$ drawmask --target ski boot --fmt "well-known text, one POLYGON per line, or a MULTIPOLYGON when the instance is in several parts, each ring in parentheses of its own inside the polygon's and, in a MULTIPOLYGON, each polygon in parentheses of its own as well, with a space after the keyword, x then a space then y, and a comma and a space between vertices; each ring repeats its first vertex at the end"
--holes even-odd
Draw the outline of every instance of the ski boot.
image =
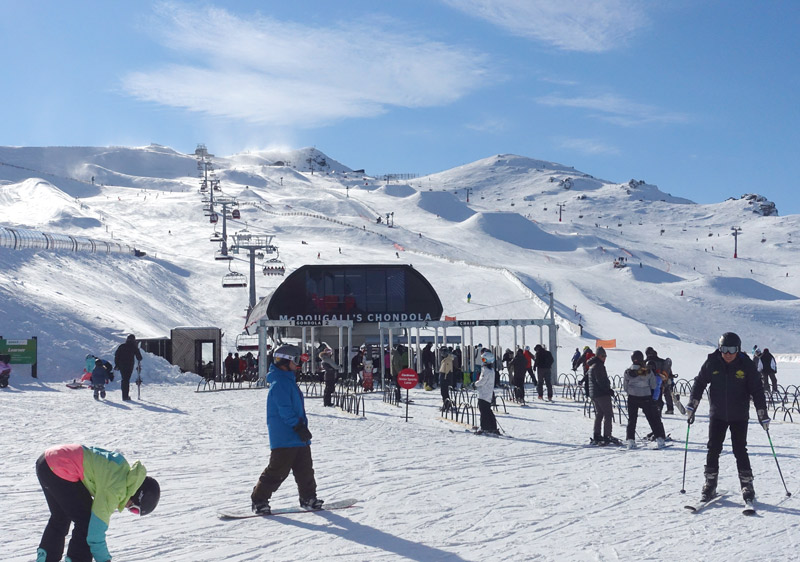
POLYGON ((750 502, 754 501, 755 495, 753 484, 753 475, 751 469, 746 471, 739 471, 739 478, 744 502, 750 502))
POLYGON ((322 509, 324 501, 319 499, 315 497, 309 498, 300 498, 300 506, 305 509, 310 510, 318 510, 322 509))
POLYGON ((603 437, 604 442, 605 440, 606 445, 619 446, 623 444, 621 440, 613 436, 608 436, 610 437, 603 437))
POLYGON ((633 439, 628 439, 626 442, 626 448, 630 450, 632 449, 636 449, 637 448, 636 441, 633 439))
POLYGON ((704 475, 705 477, 705 482, 701 494, 701 502, 708 502, 716 496, 716 492, 718 477, 718 469, 713 469, 705 465, 704 475))
POLYGON ((604 446, 607 444, 603 438, 600 436, 596 435, 591 438, 590 439, 590 444, 596 446, 604 446))
POLYGON ((271 508, 268 500, 261 500, 259 501, 252 501, 252 505, 251 507, 254 514, 259 515, 271 515, 271 508))
POLYGON ((660 437, 659 436, 656 440, 656 449, 662 449, 666 446, 664 438, 660 437))

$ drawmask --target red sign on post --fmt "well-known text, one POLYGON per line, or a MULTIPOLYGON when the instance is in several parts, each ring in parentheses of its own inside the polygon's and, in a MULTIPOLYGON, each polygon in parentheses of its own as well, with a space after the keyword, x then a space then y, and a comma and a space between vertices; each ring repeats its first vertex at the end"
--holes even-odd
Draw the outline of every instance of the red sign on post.
POLYGON ((415 370, 407 368, 402 370, 398 373, 397 380, 398 386, 405 389, 410 389, 415 388, 418 383, 418 376, 415 370))

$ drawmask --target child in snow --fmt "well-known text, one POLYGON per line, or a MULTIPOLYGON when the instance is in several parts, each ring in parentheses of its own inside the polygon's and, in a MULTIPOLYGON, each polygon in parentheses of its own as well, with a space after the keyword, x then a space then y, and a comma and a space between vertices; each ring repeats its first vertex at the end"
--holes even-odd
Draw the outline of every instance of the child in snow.
POLYGON ((111 515, 126 508, 136 515, 147 515, 156 508, 160 497, 160 486, 154 478, 147 476, 145 467, 138 461, 131 466, 120 453, 76 444, 67 444, 49 448, 36 461, 36 472, 50 511, 50 517, 37 550, 36 562, 52 562, 61 560, 70 523, 74 525, 67 552, 67 559, 76 562, 105 561, 112 560, 106 542, 106 535, 111 515))
POLYGON ((106 397, 105 385, 110 382, 107 369, 104 365, 102 360, 98 358, 95 361, 95 366, 92 372, 91 379, 94 392, 94 399, 98 400, 106 397))

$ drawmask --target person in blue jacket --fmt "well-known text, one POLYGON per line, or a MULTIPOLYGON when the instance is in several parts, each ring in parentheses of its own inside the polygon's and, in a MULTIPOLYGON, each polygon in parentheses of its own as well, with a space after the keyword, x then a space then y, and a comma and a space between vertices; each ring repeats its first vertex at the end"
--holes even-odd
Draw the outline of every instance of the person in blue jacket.
POLYGON ((280 486, 291 471, 297 484, 300 506, 306 509, 315 510, 321 509, 324 502, 317 498, 312 457, 310 446, 312 435, 308 428, 308 419, 305 412, 303 395, 296 382, 295 371, 299 369, 301 362, 308 360, 295 345, 284 345, 276 349, 267 377, 270 387, 267 399, 267 425, 271 451, 269 463, 260 476, 251 496, 253 512, 260 515, 267 515, 271 513, 269 502, 272 495, 280 486))

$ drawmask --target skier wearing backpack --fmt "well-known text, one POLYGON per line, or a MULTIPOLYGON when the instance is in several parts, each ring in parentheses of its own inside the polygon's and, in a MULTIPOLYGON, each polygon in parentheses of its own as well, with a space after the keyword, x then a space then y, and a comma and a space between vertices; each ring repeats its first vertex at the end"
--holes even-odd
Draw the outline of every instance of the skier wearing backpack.
POLYGON ((695 414, 706 387, 710 384, 709 403, 708 451, 704 471, 705 481, 702 491, 702 501, 707 501, 715 497, 719 468, 719 458, 728 429, 730 429, 732 450, 735 457, 744 501, 754 500, 753 475, 747 451, 747 440, 750 400, 755 404, 758 420, 764 430, 768 430, 770 418, 766 410, 766 402, 761 379, 751 359, 741 351, 741 339, 734 332, 726 332, 720 337, 717 349, 707 357, 692 387, 690 403, 686 407, 688 414, 687 422, 691 425, 695 419, 695 414))
POLYGON ((665 444, 665 431, 657 409, 657 403, 652 399, 652 394, 657 385, 656 375, 652 371, 645 363, 644 354, 637 349, 631 356, 632 365, 625 371, 623 387, 628 396, 628 422, 626 432, 626 445, 628 449, 636 449, 635 435, 639 409, 643 412, 657 441, 657 448, 663 448, 665 444))
POLYGON ((773 392, 778 392, 776 375, 777 371, 777 365, 774 357, 770 352, 768 348, 764 348, 761 352, 756 352, 757 357, 755 363, 757 370, 761 373, 763 386, 766 392, 770 387, 770 383, 773 392))

